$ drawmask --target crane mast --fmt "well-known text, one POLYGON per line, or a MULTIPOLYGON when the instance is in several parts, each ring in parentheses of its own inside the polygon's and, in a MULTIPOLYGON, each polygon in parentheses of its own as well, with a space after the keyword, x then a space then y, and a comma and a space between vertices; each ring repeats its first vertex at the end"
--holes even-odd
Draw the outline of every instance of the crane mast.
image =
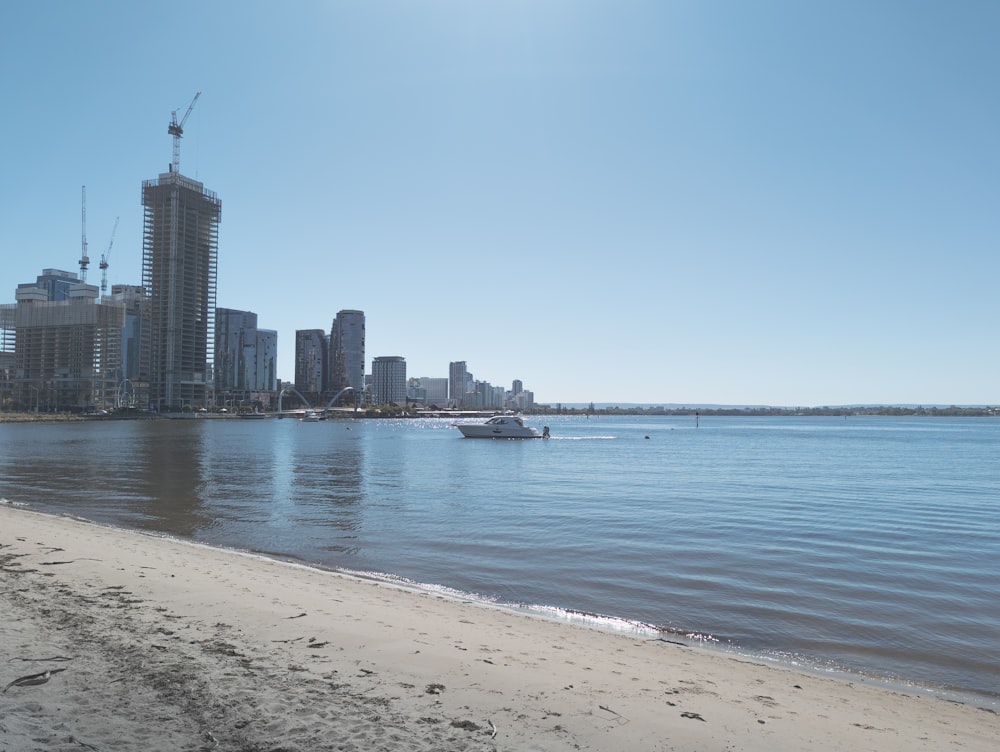
POLYGON ((171 121, 168 127, 168 134, 173 137, 173 144, 172 161, 170 167, 170 172, 179 173, 180 149, 180 140, 183 135, 183 128, 187 120, 191 113, 196 102, 200 96, 200 91, 195 94, 182 119, 178 123, 176 110, 172 112, 171 121))
POLYGON ((84 184, 82 191, 81 225, 82 225, 81 241, 82 249, 79 264, 81 272, 81 280, 86 283, 87 273, 87 268, 89 265, 89 260, 86 233, 86 188, 84 184))
POLYGON ((107 270, 109 266, 109 260, 110 254, 114 241, 120 217, 116 217, 112 233, 106 252, 102 255, 99 266, 102 272, 102 279, 100 288, 102 296, 106 293, 107 287, 107 270))

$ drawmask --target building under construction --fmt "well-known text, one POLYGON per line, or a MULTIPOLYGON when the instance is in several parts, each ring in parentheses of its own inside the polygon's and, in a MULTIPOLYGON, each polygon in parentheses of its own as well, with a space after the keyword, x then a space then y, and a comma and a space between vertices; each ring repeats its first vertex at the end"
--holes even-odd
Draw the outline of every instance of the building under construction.
MULTIPOLYGON (((115 286, 112 296, 99 299, 98 286, 87 285, 86 193, 83 189, 81 276, 53 269, 44 270, 37 282, 18 286, 16 304, 0 306, 0 406, 5 409, 82 410, 141 405, 160 411, 176 411, 209 405, 212 393, 211 344, 216 298, 218 230, 222 206, 215 194, 179 172, 179 146, 184 124, 198 98, 197 94, 180 123, 174 111, 168 130, 173 139, 173 159, 167 172, 141 186, 144 210, 142 286, 115 286)), ((106 287, 107 253, 101 258, 102 292, 106 287)))
POLYGON ((221 217, 221 203, 213 192, 205 190, 202 184, 172 169, 157 180, 145 181, 142 186, 144 217, 142 280, 147 296, 141 333, 143 354, 140 381, 147 391, 149 406, 158 411, 177 411, 205 406, 210 402, 212 377, 209 359, 213 350, 211 340, 216 299, 218 228, 221 217))
MULTIPOLYGON (((16 304, 0 306, 0 387, 2 391, 3 408, 51 412, 82 412, 115 407, 122 374, 122 333, 125 320, 125 307, 109 298, 98 300, 98 287, 70 279, 60 295, 47 290, 43 282, 55 279, 54 270, 45 270, 38 284, 20 285, 16 292, 16 304)), ((76 276, 61 272, 67 278, 76 276)))

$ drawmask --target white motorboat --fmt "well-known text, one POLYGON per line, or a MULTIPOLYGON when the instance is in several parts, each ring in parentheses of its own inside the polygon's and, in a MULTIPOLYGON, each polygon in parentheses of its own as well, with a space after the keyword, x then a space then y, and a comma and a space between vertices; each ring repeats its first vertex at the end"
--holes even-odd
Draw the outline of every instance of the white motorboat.
POLYGON ((456 425, 465 438, 507 439, 548 438, 548 427, 544 427, 544 433, 539 433, 535 428, 525 425, 521 417, 512 415, 499 415, 491 418, 484 423, 460 423, 456 425))
POLYGON ((304 422, 317 422, 322 420, 325 418, 321 414, 316 411, 312 410, 308 410, 302 416, 300 420, 304 422))

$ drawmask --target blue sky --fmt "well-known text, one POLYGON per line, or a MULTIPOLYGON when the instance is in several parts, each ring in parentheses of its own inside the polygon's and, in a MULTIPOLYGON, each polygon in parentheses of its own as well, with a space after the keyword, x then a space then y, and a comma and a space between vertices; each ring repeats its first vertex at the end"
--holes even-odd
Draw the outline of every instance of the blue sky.
POLYGON ((86 184, 91 283, 118 216, 108 284, 141 282, 142 182, 164 172, 172 154, 166 124, 201 91, 181 144, 181 169, 222 199, 217 304, 257 312, 261 326, 279 331, 279 375, 293 379, 294 330, 328 327, 341 308, 367 312, 367 357, 403 355, 410 376, 446 376, 450 360, 465 360, 475 377, 506 386, 520 378, 539 401, 825 405, 858 403, 997 404, 1000 386, 1000 260, 1000 3, 855 0, 480 2, 76 2, 5 2, 0 13, 1 127, 5 173, 0 190, 0 302, 13 302, 15 287, 51 267, 77 271, 80 252, 80 188, 86 184))

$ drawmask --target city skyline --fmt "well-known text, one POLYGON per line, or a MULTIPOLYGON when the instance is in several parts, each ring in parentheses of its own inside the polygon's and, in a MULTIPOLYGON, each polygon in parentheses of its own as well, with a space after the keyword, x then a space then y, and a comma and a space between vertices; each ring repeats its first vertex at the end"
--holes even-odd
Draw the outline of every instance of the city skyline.
POLYGON ((718 0, 705 3, 605 2, 374 4, 304 2, 294 10, 229 2, 142 7, 113 2, 92 7, 45 1, 8 8, 0 35, 0 63, 17 72, 0 83, 13 112, 3 125, 10 151, 0 226, 0 289, 10 292, 45 268, 74 270, 81 253, 80 186, 85 184, 92 284, 118 219, 108 274, 111 284, 140 284, 143 217, 138 185, 171 164, 170 124, 203 91, 182 130, 180 171, 217 191, 227 207, 219 238, 218 306, 253 311, 279 335, 278 377, 293 381, 295 329, 327 326, 334 310, 366 310, 369 354, 405 356, 411 374, 441 374, 442 365, 462 357, 497 384, 523 379, 542 403, 638 403, 783 405, 996 403, 1000 364, 995 332, 1000 306, 991 287, 1000 270, 997 223, 1000 105, 988 95, 1000 64, 992 33, 1000 21, 1000 6, 845 2, 826 7, 780 0, 761 6, 718 0), (198 55, 161 55, 157 67, 142 61, 181 42, 198 55))

